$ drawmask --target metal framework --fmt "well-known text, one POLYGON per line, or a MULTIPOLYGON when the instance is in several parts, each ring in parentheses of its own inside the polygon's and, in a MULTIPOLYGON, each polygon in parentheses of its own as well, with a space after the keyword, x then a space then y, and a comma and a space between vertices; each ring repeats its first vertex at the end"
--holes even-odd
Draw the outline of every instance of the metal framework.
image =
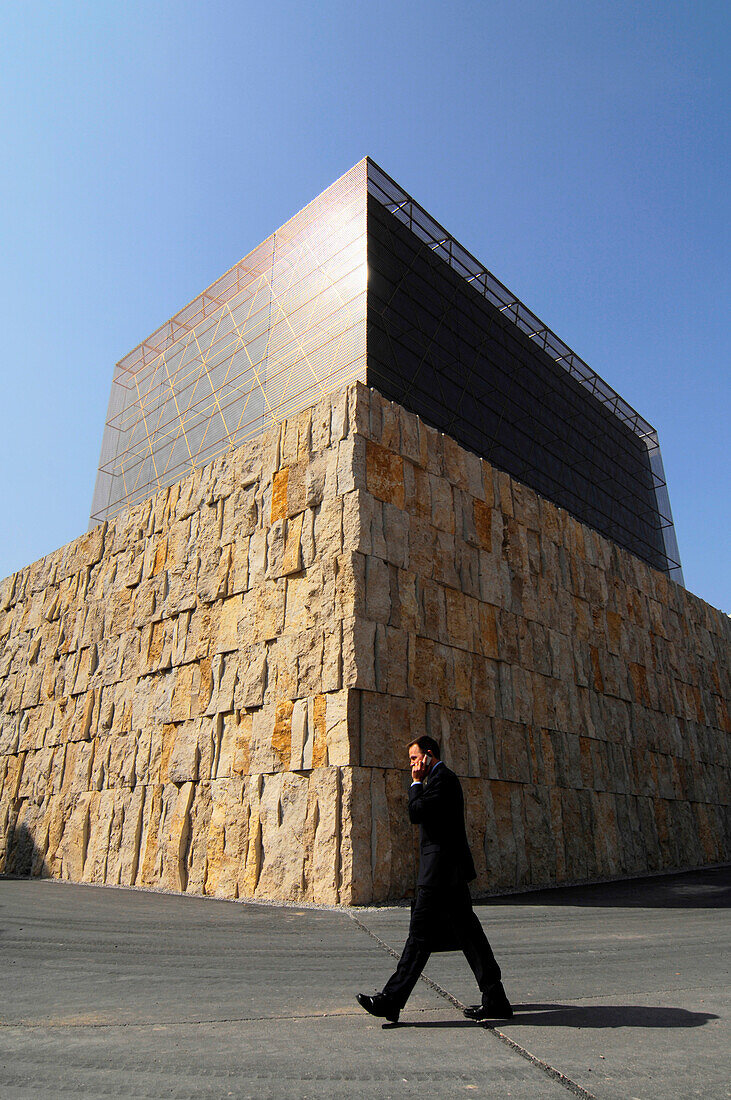
MULTIPOLYGON (((464 350, 460 364, 453 350, 460 340, 450 333, 452 359, 446 386, 444 363, 436 367, 438 335, 460 307, 444 292, 434 317, 420 327, 429 329, 428 346, 418 369, 431 359, 425 390, 443 390, 435 398, 450 414, 437 425, 564 506, 586 522, 668 572, 682 584, 682 573, 657 433, 655 429, 488 270, 373 161, 369 160, 368 194, 411 233, 424 250, 439 258, 495 311, 520 332, 540 353, 532 357, 513 353, 513 361, 502 376, 491 374, 492 407, 522 402, 523 439, 515 415, 512 449, 503 429, 487 442, 484 425, 489 411, 475 399, 477 377, 484 384, 488 356, 482 345, 466 364, 464 350), (529 409, 537 388, 545 394, 560 395, 565 407, 553 426, 555 449, 562 459, 555 475, 545 468, 546 453, 536 454, 537 417, 529 409), (621 480, 621 494, 632 517, 623 522, 620 509, 596 503, 597 492, 608 479, 621 480), (645 523, 643 512, 657 528, 663 549, 657 554, 631 531, 632 521, 645 523), (613 421, 640 444, 648 476, 643 477, 628 439, 624 446, 612 446, 610 427, 613 421), (566 375, 606 411, 612 421, 591 417, 588 402, 572 398, 566 375), (582 438, 587 445, 572 458, 570 439, 582 438), (545 357, 560 368, 560 374, 547 372, 545 357), (531 374, 532 392, 526 387, 525 375, 531 374), (649 504, 645 481, 651 488, 649 504)), ((390 396, 413 408, 419 381, 412 376, 404 387, 404 346, 394 348, 392 362, 400 361, 388 381, 378 370, 373 336, 375 304, 369 299, 369 382, 392 389, 390 396), (393 375, 397 369, 401 385, 393 388, 393 375)), ((419 326, 424 309, 422 301, 405 322, 402 314, 397 327, 419 326)), ((411 259, 403 266, 402 284, 415 277, 411 259)), ((393 311, 400 287, 390 284, 388 310, 393 311)), ((386 341, 397 344, 399 338, 388 331, 386 341)), ((374 229, 369 223, 369 245, 374 229)))
POLYGON ((366 256, 365 180, 367 163, 363 160, 120 361, 115 368, 91 515, 91 525, 113 516, 263 430, 266 425, 280 422, 356 377, 365 378, 366 256))

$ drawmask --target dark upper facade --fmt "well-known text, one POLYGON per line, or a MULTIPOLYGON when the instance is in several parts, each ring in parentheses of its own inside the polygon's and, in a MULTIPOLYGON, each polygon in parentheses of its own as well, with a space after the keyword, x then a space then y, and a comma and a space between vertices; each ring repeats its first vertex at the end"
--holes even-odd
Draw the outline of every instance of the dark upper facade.
POLYGON ((367 325, 368 383, 412 411, 658 569, 676 569, 679 563, 655 431, 625 403, 374 164, 369 175, 368 224, 368 302, 367 325))
POLYGON ((656 431, 367 157, 116 365, 91 523, 112 515, 260 431, 357 378, 374 387, 658 569, 682 579, 656 431))

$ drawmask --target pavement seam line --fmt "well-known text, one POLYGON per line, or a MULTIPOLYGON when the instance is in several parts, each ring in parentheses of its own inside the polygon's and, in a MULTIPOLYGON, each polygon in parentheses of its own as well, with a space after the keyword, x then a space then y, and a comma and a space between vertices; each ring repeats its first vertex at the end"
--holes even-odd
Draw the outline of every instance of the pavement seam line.
MULTIPOLYGON (((482 1029, 491 1033, 501 1042, 552 1079, 558 1082, 570 1092, 584 1100, 598 1100, 595 1096, 561 1072, 520 1045, 493 1025, 484 1023, 482 1029)), ((444 999, 460 1010, 464 1010, 466 1006, 431 978, 422 974, 419 980, 423 982, 444 999)), ((353 912, 349 910, 348 915, 355 924, 393 957, 398 960, 400 955, 364 924, 353 912)))
POLYGON ((304 1014, 291 1014, 276 1016, 259 1016, 220 1018, 200 1020, 157 1020, 144 1023, 138 1023, 131 1021, 119 1021, 76 1023, 48 1023, 24 1021, 14 1022, 0 1021, 0 1029, 13 1030, 71 1030, 117 1028, 137 1028, 142 1029, 164 1027, 203 1026, 234 1023, 265 1022, 284 1022, 292 1020, 311 1020, 360 1016, 356 1010, 343 1012, 328 1012, 304 1014))

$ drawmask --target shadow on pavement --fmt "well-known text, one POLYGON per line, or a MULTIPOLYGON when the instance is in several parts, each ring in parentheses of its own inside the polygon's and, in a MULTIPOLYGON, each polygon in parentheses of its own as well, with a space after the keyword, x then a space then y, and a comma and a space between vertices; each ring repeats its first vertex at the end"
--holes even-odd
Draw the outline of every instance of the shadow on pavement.
POLYGON ((645 1028, 683 1028, 698 1027, 720 1017, 712 1013, 691 1011, 680 1008, 670 1007, 622 1005, 583 1006, 556 1004, 531 1004, 515 1007, 515 1016, 512 1023, 540 1026, 556 1026, 586 1028, 613 1028, 622 1027, 645 1028))
POLYGON ((588 907, 713 909, 731 907, 731 866, 686 872, 606 883, 554 888, 490 898, 475 902, 475 906, 488 908, 493 905, 508 906, 567 906, 588 907))
POLYGON ((607 1028, 631 1027, 636 1028, 688 1028, 702 1026, 708 1022, 719 1018, 716 1014, 671 1007, 614 1005, 592 1006, 583 1006, 556 1004, 531 1004, 514 1006, 515 1015, 511 1020, 497 1019, 478 1022, 467 1020, 408 1021, 382 1025, 384 1029, 404 1027, 428 1029, 438 1029, 480 1027, 511 1027, 517 1024, 548 1027, 607 1028))

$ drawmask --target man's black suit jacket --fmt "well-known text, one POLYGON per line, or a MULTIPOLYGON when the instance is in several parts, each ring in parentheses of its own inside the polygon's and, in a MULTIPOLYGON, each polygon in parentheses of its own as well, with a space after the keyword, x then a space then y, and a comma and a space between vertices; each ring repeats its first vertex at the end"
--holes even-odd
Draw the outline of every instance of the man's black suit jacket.
POLYGON ((467 840, 464 818, 464 803, 461 785, 457 776, 441 762, 433 767, 426 784, 413 784, 409 792, 409 814, 411 822, 420 826, 420 860, 417 887, 447 888, 473 880, 477 875, 467 840))

